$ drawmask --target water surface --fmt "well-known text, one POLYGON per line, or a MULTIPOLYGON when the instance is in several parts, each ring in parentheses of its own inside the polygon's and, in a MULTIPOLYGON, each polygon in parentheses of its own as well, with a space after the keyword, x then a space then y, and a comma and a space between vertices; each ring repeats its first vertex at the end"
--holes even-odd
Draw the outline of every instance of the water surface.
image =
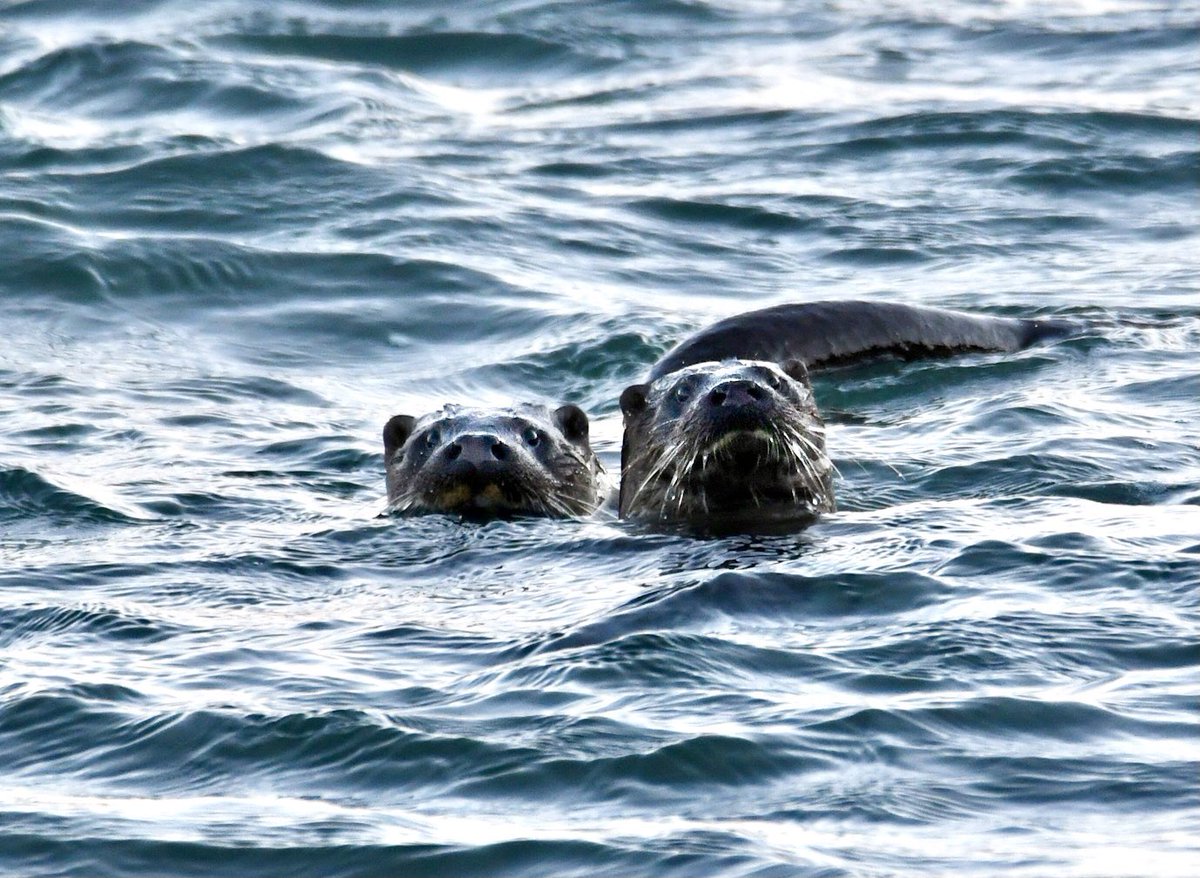
POLYGON ((0 871, 16 875, 1194 875, 1200 868, 1200 265, 1200 8, 1188 2, 985 3, 479 2, 94 3, 30 0, 0 4, 0 755, 0 871), (817 377, 842 510, 800 535, 696 540, 612 520, 491 522, 383 518, 382 424, 394 413, 422 414, 445 403, 575 402, 591 413, 593 442, 612 475, 619 469, 619 393, 673 343, 714 319, 779 302, 854 297, 1087 321, 1081 337, 1019 353, 842 368, 817 377))

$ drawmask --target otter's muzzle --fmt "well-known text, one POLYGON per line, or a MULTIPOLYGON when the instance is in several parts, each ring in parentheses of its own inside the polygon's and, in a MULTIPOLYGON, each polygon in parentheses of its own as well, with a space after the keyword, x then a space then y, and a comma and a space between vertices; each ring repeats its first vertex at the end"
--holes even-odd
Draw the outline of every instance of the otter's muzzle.
POLYGON ((729 409, 744 408, 752 408, 764 405, 769 400, 769 393, 766 388, 753 381, 739 379, 723 382, 709 391, 705 398, 705 402, 709 407, 729 409))
POLYGON ((757 431, 767 427, 777 407, 776 399, 768 388, 752 380, 734 379, 722 382, 708 391, 698 403, 697 414, 706 426, 704 432, 714 439, 732 432, 745 431, 757 431))
POLYGON ((513 451, 511 447, 497 436, 489 434, 472 434, 460 436, 445 446, 441 453, 445 459, 459 466, 470 465, 481 468, 495 468, 512 457, 513 451))
POLYGON ((518 465, 513 448, 495 434, 479 433, 458 436, 438 452, 443 473, 443 486, 438 499, 443 508, 459 509, 494 508, 505 504, 504 485, 512 481, 514 471, 518 465))

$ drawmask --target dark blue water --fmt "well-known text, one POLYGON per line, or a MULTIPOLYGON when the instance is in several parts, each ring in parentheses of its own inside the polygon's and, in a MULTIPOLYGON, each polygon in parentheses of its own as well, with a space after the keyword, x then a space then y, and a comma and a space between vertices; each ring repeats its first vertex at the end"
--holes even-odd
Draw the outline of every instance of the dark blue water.
POLYGON ((1166 2, 794 3, 732 0, 208 3, 29 0, 0 6, 0 872, 16 875, 862 875, 1195 876, 1200 868, 1200 6, 1166 2), (464 522, 384 517, 381 426, 392 413, 421 414, 446 402, 575 401, 593 416, 593 440, 611 474, 619 468, 619 392, 674 342, 716 318, 778 302, 855 297, 1086 320, 1083 336, 1018 354, 842 368, 817 378, 842 510, 801 535, 694 540, 612 520, 464 522))

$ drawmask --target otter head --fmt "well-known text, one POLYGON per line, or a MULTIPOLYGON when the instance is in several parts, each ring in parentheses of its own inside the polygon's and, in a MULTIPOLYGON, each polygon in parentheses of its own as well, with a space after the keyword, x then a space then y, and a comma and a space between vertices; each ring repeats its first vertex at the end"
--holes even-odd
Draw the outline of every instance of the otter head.
POLYGON ((588 442, 588 417, 575 405, 565 405, 552 412, 542 406, 526 405, 510 409, 482 410, 449 406, 420 418, 397 414, 387 422, 383 432, 389 507, 394 511, 451 513, 483 517, 525 514, 551 516, 569 516, 591 513, 602 501, 601 479, 602 469, 588 442))
POLYGON ((619 400, 624 417, 620 516, 720 529, 752 530, 810 523, 819 513, 833 510, 832 465, 825 453, 824 430, 804 364, 793 359, 781 367, 769 362, 733 360, 697 364, 626 389, 619 400))

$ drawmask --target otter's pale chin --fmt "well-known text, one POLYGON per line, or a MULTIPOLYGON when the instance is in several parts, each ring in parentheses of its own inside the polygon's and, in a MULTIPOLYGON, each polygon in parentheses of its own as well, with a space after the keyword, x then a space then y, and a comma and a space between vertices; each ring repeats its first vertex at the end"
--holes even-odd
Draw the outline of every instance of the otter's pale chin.
POLYGON ((507 502, 504 493, 496 483, 491 482, 481 489, 474 489, 469 485, 460 483, 439 492, 430 505, 435 508, 449 511, 456 510, 495 510, 506 506, 507 502))
POLYGON ((437 493, 430 505, 434 508, 447 510, 457 508, 467 503, 471 496, 470 490, 464 483, 437 493))
POLYGON ((473 499, 475 507, 479 509, 492 509, 504 505, 506 501, 503 493, 497 484, 493 483, 489 483, 485 488, 477 493, 473 499))
POLYGON ((759 450, 765 452, 770 446, 772 435, 765 429, 757 428, 746 430, 732 430, 718 437, 703 449, 703 453, 711 456, 727 452, 741 453, 759 450))

